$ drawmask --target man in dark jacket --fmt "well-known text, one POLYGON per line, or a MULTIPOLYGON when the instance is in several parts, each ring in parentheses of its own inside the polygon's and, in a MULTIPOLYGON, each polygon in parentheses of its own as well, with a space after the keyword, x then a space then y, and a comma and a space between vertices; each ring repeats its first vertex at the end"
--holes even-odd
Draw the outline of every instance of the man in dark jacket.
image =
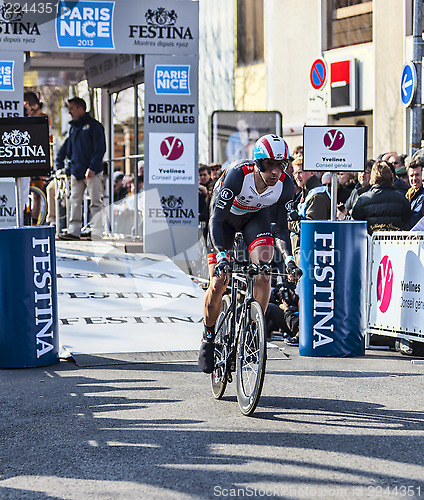
MULTIPOLYGON (((327 186, 323 186, 313 172, 307 172, 303 171, 303 157, 298 157, 293 162, 293 167, 294 171, 293 176, 296 183, 302 190, 296 196, 294 202, 298 213, 301 219, 312 220, 328 220, 330 217, 331 206, 330 195, 327 186)), ((291 238, 293 253, 296 265, 299 265, 300 257, 300 220, 290 222, 289 229, 293 233, 291 238)))
POLYGON ((59 152, 56 162, 59 168, 63 167, 63 161, 66 156, 69 160, 69 167, 71 178, 70 216, 67 235, 61 235, 60 239, 76 240, 80 239, 82 220, 82 208, 83 196, 86 186, 90 197, 90 210, 92 225, 92 237, 101 238, 103 229, 102 218, 102 201, 103 187, 102 183, 103 159, 106 149, 104 129, 102 125, 86 112, 86 103, 82 98, 74 97, 68 101, 68 110, 72 118, 69 138, 59 152))
POLYGON ((353 208, 352 213, 353 219, 367 221, 368 231, 371 235, 373 231, 380 230, 407 230, 411 213, 408 201, 404 196, 393 188, 393 177, 392 172, 388 164, 384 161, 377 161, 372 168, 370 180, 371 188, 369 191, 359 196, 353 208))
POLYGON ((358 198, 362 194, 366 192, 371 188, 370 181, 370 177, 372 166, 374 162, 372 160, 367 162, 364 171, 358 173, 358 182, 352 191, 350 195, 345 204, 346 210, 350 213, 358 198))
POLYGON ((411 186, 405 195, 410 203, 412 213, 409 223, 409 229, 413 227, 420 220, 423 215, 424 190, 422 176, 422 170, 424 163, 421 161, 414 161, 416 162, 411 162, 407 169, 410 185, 411 186))

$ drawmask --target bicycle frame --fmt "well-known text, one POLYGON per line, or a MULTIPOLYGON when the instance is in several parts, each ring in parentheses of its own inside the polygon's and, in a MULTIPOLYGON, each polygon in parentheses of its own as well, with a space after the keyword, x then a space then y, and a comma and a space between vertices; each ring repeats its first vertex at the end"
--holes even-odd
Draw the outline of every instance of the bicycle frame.
MULTIPOLYGON (((249 262, 235 260, 235 264, 234 269, 231 273, 231 293, 230 297, 231 301, 230 306, 217 326, 216 331, 219 331, 222 326, 227 319, 229 314, 231 314, 229 331, 228 336, 223 338, 223 343, 230 348, 221 364, 227 364, 228 360, 231 360, 237 349, 239 337, 243 324, 246 320, 246 311, 249 304, 254 301, 253 292, 254 281, 253 276, 258 273, 249 269, 249 262), (246 287, 246 294, 240 308, 238 306, 238 293, 242 287, 246 287)), ((224 374, 226 373, 229 377, 229 372, 225 366, 224 374)))

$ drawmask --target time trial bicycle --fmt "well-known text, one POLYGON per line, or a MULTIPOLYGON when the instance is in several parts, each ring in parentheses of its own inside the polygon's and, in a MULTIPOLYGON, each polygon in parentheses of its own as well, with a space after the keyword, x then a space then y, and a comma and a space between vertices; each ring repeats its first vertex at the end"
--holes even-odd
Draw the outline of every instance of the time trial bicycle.
POLYGON ((253 288, 255 276, 259 274, 273 275, 270 264, 262 263, 257 265, 245 260, 238 260, 239 249, 242 239, 242 235, 238 233, 235 239, 233 260, 230 266, 231 279, 230 277, 231 289, 230 294, 223 296, 221 309, 216 324, 214 363, 214 369, 211 375, 211 383, 213 396, 218 400, 223 397, 227 384, 232 382, 234 371, 236 375, 237 395, 238 404, 242 413, 247 416, 251 415, 258 405, 264 381, 267 355, 265 318, 261 306, 253 297, 253 288), (244 297, 241 297, 244 290, 244 297))

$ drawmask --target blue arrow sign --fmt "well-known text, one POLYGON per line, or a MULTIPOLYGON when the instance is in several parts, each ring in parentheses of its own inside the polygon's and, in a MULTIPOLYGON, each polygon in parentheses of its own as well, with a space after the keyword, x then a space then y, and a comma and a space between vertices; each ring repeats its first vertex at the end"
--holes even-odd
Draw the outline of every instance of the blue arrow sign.
POLYGON ((412 62, 410 62, 404 65, 401 78, 401 83, 400 90, 402 103, 408 108, 411 104, 415 94, 417 78, 415 66, 412 62))

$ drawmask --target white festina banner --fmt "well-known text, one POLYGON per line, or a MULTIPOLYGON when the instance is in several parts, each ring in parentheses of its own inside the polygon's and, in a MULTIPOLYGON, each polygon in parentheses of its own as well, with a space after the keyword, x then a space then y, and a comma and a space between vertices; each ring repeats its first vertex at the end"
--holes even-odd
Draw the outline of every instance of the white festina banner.
POLYGON ((203 327, 201 323, 203 291, 195 284, 169 258, 151 254, 128 254, 103 242, 61 242, 57 241, 57 274, 60 344, 70 352, 78 354, 198 350, 203 327))
POLYGON ((411 238, 411 233, 385 233, 374 238, 370 282, 370 305, 369 328, 391 332, 401 332, 418 335, 424 334, 424 240, 411 238))

